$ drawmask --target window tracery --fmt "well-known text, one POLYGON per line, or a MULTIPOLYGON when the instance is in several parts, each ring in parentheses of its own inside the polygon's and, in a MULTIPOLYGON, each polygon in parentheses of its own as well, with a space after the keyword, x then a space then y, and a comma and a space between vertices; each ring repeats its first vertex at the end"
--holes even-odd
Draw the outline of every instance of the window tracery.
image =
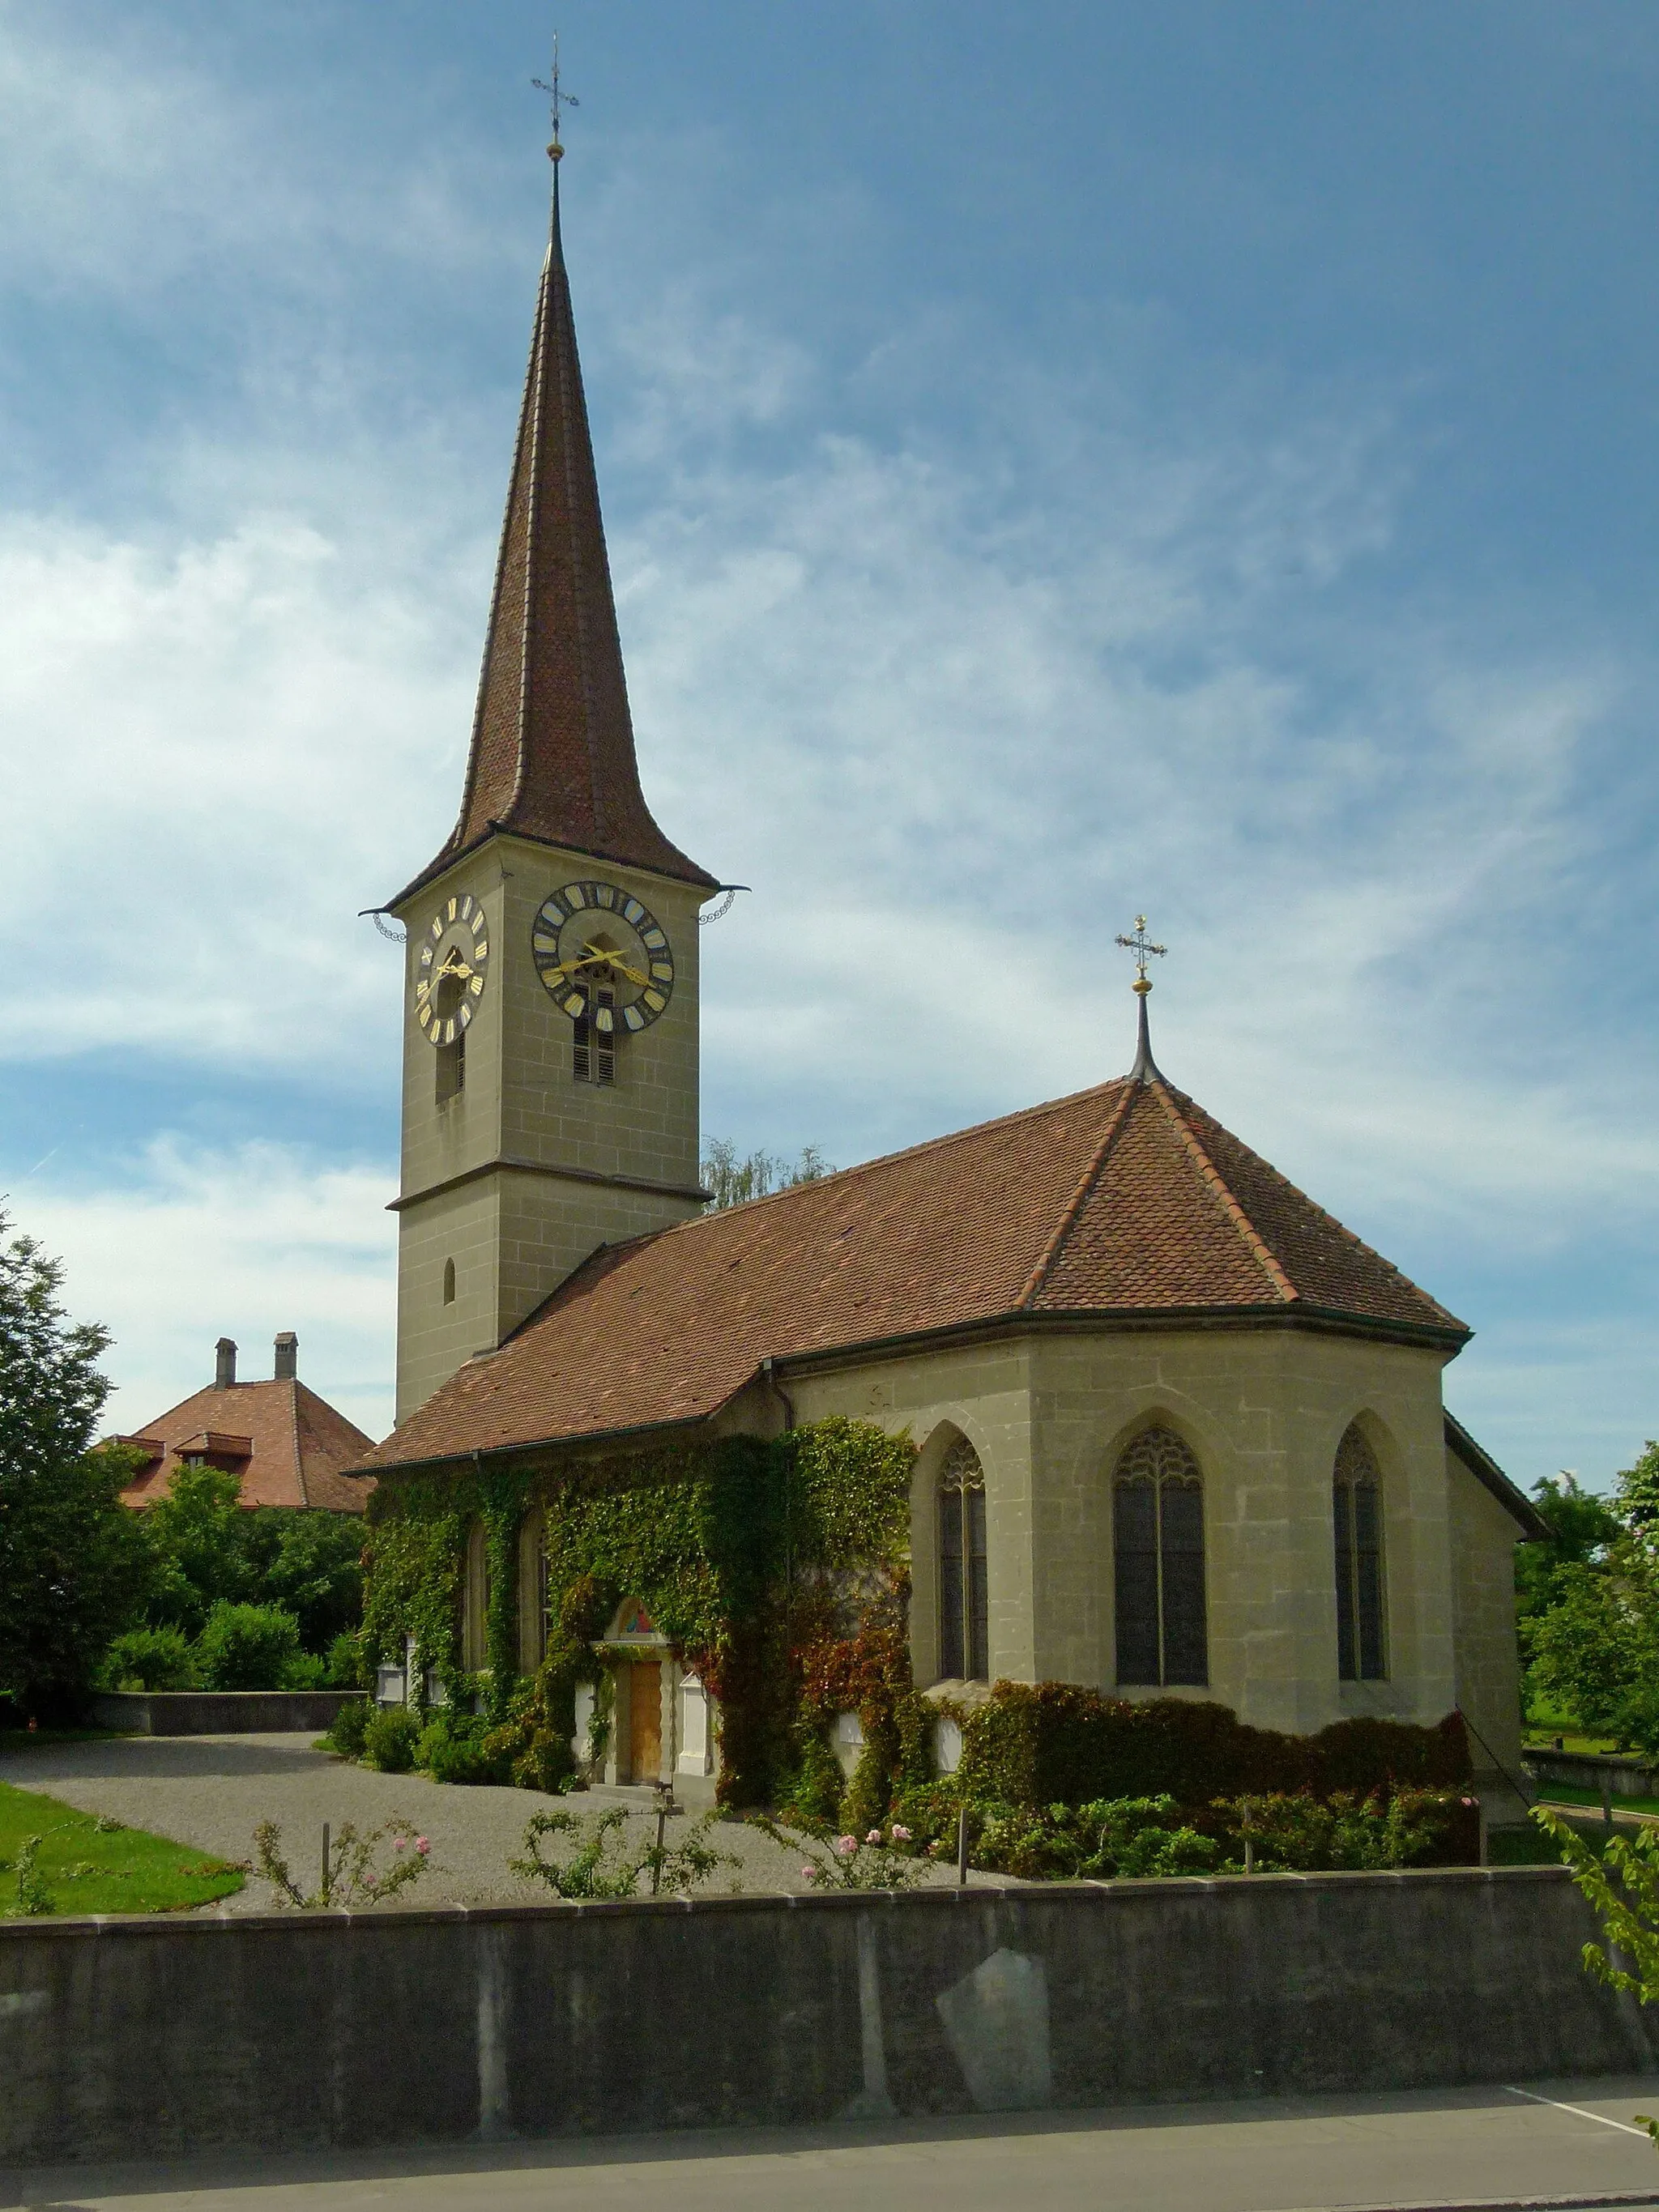
POLYGON ((979 1456, 966 1438, 959 1437, 945 1455, 938 1479, 940 1650, 940 1673, 943 1679, 988 1680, 988 1584, 985 1479, 979 1456))
POLYGON ((1132 1439, 1118 1460, 1113 1484, 1116 1680, 1127 1686, 1206 1686, 1208 1681, 1203 1486, 1199 1464, 1184 1442, 1168 1428, 1152 1426, 1132 1439))

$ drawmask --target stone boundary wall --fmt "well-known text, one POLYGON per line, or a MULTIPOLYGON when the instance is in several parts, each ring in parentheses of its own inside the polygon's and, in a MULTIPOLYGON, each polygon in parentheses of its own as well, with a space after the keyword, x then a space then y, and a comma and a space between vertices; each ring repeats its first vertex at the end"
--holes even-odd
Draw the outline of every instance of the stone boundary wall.
POLYGON ((9 2165, 429 2142, 1433 2087, 1651 2070, 1659 2051, 1639 2008, 1591 1983, 1579 1963, 1592 1916, 1560 1869, 1313 1875, 606 1905, 0 1923, 0 2161, 9 2165))
POLYGON ((160 1736, 270 1732, 327 1731, 342 1705, 365 1698, 362 1690, 319 1690, 311 1691, 138 1692, 107 1692, 96 1693, 90 1701, 94 1725, 118 1731, 160 1736))
POLYGON ((1659 1794, 1659 1779, 1650 1764, 1638 1759, 1612 1754, 1599 1755, 1530 1748, 1523 1753, 1523 1764, 1538 1784, 1565 1784, 1597 1790, 1606 1784, 1614 1796, 1638 1796, 1659 1794))

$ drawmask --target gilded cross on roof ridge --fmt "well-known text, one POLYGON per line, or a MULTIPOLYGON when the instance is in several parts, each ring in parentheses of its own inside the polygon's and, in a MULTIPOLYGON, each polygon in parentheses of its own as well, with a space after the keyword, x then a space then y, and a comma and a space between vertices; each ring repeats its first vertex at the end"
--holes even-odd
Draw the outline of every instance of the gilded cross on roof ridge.
POLYGON ((550 99, 551 129, 551 139, 547 149, 550 156, 556 162, 562 158, 563 150, 560 137, 560 119, 562 108, 577 106, 580 103, 576 97, 562 91, 558 33, 554 32, 550 80, 532 79, 533 87, 546 93, 550 99))
POLYGON ((1132 988, 1137 994, 1143 996, 1151 991, 1152 985, 1147 972, 1148 956, 1164 957, 1167 952, 1167 946, 1152 941, 1146 935, 1146 916, 1143 914, 1136 916, 1133 934, 1118 933, 1115 941, 1117 945, 1132 951, 1135 957, 1137 970, 1136 979, 1132 988))

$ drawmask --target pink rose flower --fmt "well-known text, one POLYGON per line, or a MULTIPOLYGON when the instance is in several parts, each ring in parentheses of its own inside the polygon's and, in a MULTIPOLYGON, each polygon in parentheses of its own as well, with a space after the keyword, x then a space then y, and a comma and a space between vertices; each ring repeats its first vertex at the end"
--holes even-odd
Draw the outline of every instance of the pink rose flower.
POLYGON ((416 1840, 416 1847, 417 1853, 422 1856, 428 1855, 430 1848, 428 1840, 423 1837, 417 1837, 416 1840))
POLYGON ((405 1848, 407 1839, 403 1837, 394 1838, 393 1845, 394 1850, 401 1851, 405 1848))
POLYGON ((892 1840, 898 1842, 907 1842, 912 1839, 912 1832, 908 1827, 896 1823, 891 1829, 892 1840))
POLYGON ((802 1876, 809 1883, 816 1882, 818 1879, 820 1871, 816 1866, 807 1865, 801 1869, 802 1876))
POLYGON ((868 1833, 865 1840, 869 1845, 879 1845, 882 1841, 882 1833, 878 1828, 872 1828, 868 1833))
POLYGON ((857 1839, 849 1833, 836 1838, 833 1847, 837 1855, 843 1857, 852 1857, 859 1847, 857 1839))

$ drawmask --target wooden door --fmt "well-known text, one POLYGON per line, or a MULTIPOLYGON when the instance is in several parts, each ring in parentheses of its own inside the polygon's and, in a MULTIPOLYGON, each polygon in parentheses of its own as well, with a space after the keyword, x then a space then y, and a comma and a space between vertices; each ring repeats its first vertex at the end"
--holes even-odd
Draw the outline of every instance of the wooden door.
POLYGON ((661 1688, 662 1669, 660 1662, 636 1662, 631 1667, 629 1686, 629 1778, 635 1784, 653 1782, 659 1778, 661 1765, 661 1688))

